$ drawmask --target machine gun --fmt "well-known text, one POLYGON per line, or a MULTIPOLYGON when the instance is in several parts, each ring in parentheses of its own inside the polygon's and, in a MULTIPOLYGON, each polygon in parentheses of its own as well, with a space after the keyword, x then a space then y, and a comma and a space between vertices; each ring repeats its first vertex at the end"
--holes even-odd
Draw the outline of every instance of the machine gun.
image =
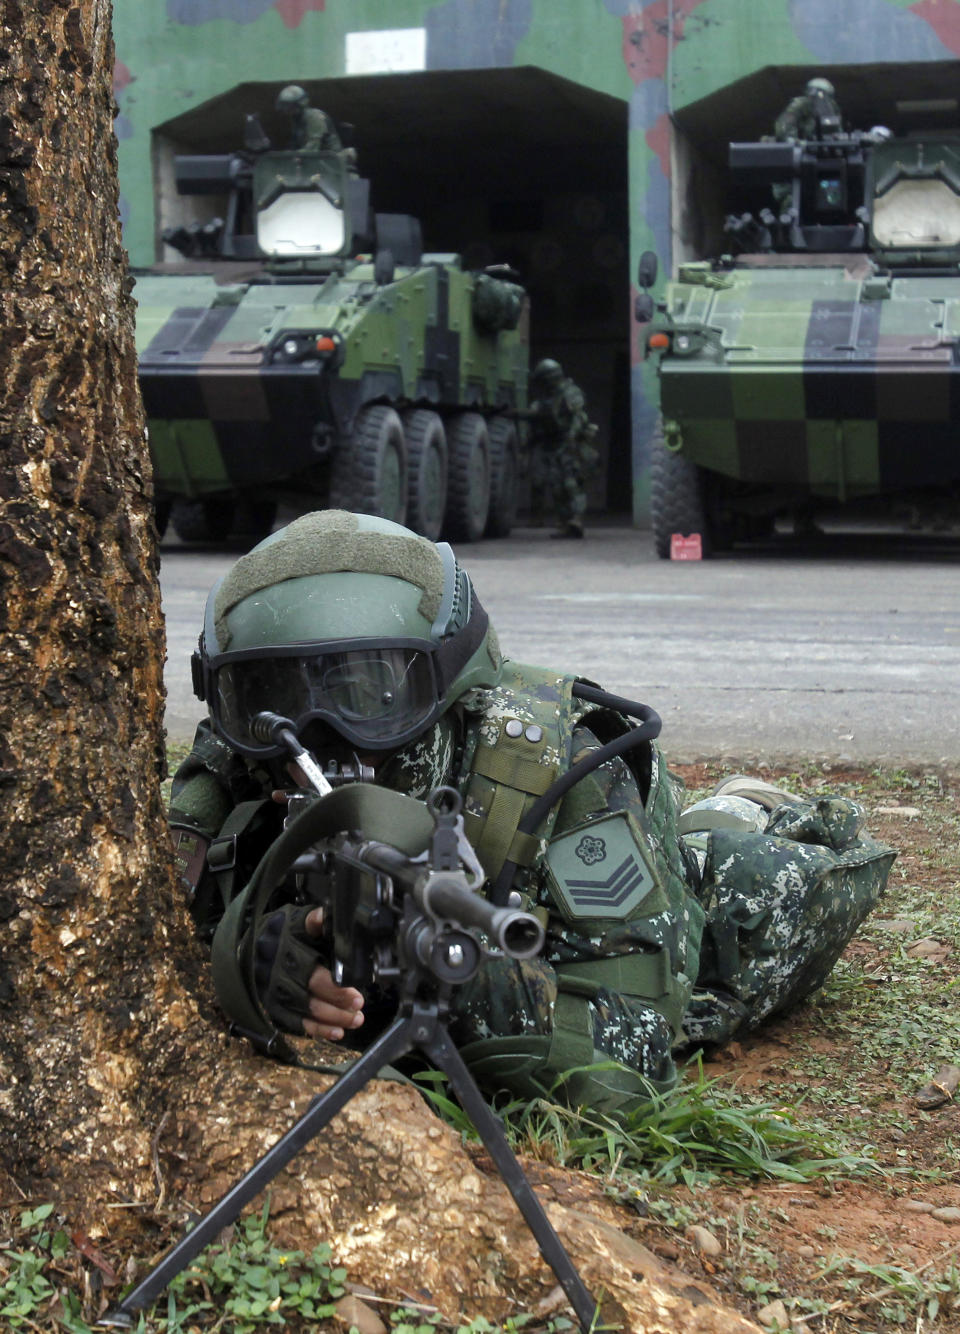
POLYGON ((484 1099, 449 1035, 447 1023, 453 989, 472 978, 493 949, 518 960, 535 956, 543 946, 544 933, 538 918, 513 906, 495 906, 476 893, 485 876, 464 833, 459 792, 446 786, 433 790, 425 804, 385 788, 355 782, 334 788, 297 739, 291 721, 267 712, 254 719, 254 728, 286 749, 311 790, 260 863, 247 889, 232 902, 213 945, 232 957, 235 974, 240 931, 249 948, 239 947, 241 968, 247 973, 250 1028, 235 1022, 232 1030, 284 1060, 286 1044, 278 1033, 267 1039, 270 1024, 253 987, 253 955, 258 923, 275 891, 291 873, 298 877, 302 898, 322 905, 335 980, 351 986, 384 981, 397 989, 399 1010, 393 1023, 324 1093, 314 1098, 304 1114, 101 1321, 100 1325, 132 1329, 135 1318, 220 1233, 383 1067, 416 1050, 446 1075, 586 1332, 594 1328, 597 1308, 507 1142, 501 1124, 484 1099), (370 838, 351 830, 387 831, 390 838, 370 838))
POLYGON ((729 170, 737 209, 726 217, 724 228, 737 252, 835 252, 864 250, 867 245, 865 196, 866 164, 874 142, 868 133, 834 134, 824 139, 781 142, 730 143, 729 170))

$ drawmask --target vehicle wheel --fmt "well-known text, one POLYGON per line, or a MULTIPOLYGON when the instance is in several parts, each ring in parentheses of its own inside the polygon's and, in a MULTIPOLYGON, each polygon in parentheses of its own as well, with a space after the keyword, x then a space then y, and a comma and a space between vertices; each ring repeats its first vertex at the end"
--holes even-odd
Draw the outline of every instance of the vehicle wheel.
POLYGON ((651 522, 656 552, 662 560, 670 557, 671 537, 674 532, 689 535, 697 531, 701 534, 702 552, 705 557, 712 553, 711 536, 707 522, 700 469, 686 457, 667 449, 663 440, 662 425, 658 422, 654 432, 651 451, 651 522))
POLYGON ((330 496, 331 505, 388 519, 401 524, 405 523, 407 507, 407 454, 402 425, 396 410, 386 405, 372 405, 361 410, 357 415, 351 435, 337 443, 332 466, 330 496))
POLYGON ((237 535, 259 541, 271 534, 276 519, 278 506, 276 501, 261 499, 250 493, 241 496, 237 511, 234 529, 237 535))
POLYGON ((449 458, 449 476, 445 528, 451 540, 463 542, 477 541, 482 537, 486 527, 490 508, 490 441, 484 418, 477 412, 465 412, 453 417, 448 434, 449 458))
POLYGON ((154 516, 158 537, 162 539, 168 527, 172 506, 172 501, 168 499, 163 499, 154 501, 154 516))
POLYGON ((228 496, 214 496, 199 500, 178 500, 173 503, 170 520, 176 533, 184 542, 210 541, 223 542, 232 530, 236 506, 233 498, 228 496))
POLYGON ((448 453, 446 436, 442 420, 437 413, 424 409, 416 409, 406 414, 403 419, 408 461, 408 497, 407 524, 413 531, 434 541, 438 540, 443 524, 447 499, 448 479, 448 453))
POLYGON ((507 416, 495 416, 488 423, 491 468, 490 503, 486 532, 490 537, 505 537, 509 535, 515 522, 517 499, 518 461, 518 439, 515 423, 507 416))

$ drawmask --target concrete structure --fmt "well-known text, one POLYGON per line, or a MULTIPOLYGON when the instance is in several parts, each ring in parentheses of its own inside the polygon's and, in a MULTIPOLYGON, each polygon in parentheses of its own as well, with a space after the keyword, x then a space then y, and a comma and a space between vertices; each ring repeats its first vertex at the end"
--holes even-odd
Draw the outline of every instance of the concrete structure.
POLYGON ((156 0, 114 0, 121 191, 127 244, 134 267, 173 257, 159 239, 164 225, 184 219, 184 204, 212 217, 216 199, 179 200, 172 191, 174 153, 233 150, 240 146, 245 113, 257 112, 268 133, 282 133, 272 110, 277 90, 288 81, 304 85, 317 105, 351 126, 363 173, 371 177, 378 210, 419 213, 428 249, 461 251, 470 266, 508 260, 520 270, 532 296, 533 355, 556 355, 585 390, 607 451, 590 500, 596 509, 631 510, 638 523, 646 513, 646 445, 656 406, 656 385, 638 359, 631 317, 633 281, 641 251, 655 249, 665 275, 684 259, 721 250, 726 143, 768 133, 777 113, 814 73, 831 78, 846 120, 856 128, 884 122, 899 132, 931 123, 959 127, 960 0, 676 0, 156 0))

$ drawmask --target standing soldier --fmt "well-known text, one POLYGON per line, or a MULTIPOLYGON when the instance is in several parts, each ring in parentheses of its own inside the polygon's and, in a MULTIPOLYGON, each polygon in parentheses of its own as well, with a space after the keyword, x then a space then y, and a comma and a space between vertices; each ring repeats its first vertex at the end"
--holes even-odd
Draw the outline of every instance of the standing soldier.
POLYGON ((552 492, 555 513, 559 526, 554 537, 579 539, 584 536, 584 517, 587 502, 585 480, 597 463, 599 455, 594 442, 598 428, 590 422, 583 393, 555 360, 545 359, 538 363, 531 375, 530 386, 533 399, 530 409, 534 486, 539 475, 552 492))

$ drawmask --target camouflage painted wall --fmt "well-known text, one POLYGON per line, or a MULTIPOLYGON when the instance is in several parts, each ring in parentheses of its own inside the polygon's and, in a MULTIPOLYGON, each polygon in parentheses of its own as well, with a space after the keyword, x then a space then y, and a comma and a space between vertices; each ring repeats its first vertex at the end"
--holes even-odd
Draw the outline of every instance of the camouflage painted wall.
MULTIPOLYGON (((960 57, 960 0, 787 0, 151 0, 114 0, 122 203, 128 248, 135 265, 153 260, 151 129, 245 81, 331 78, 377 68, 443 70, 535 66, 629 103, 629 173, 632 273, 642 249, 655 248, 666 271, 671 263, 671 114, 762 68, 945 62, 960 57)), ((655 409, 655 392, 632 339, 634 512, 641 517, 646 505, 645 443, 655 409)))

